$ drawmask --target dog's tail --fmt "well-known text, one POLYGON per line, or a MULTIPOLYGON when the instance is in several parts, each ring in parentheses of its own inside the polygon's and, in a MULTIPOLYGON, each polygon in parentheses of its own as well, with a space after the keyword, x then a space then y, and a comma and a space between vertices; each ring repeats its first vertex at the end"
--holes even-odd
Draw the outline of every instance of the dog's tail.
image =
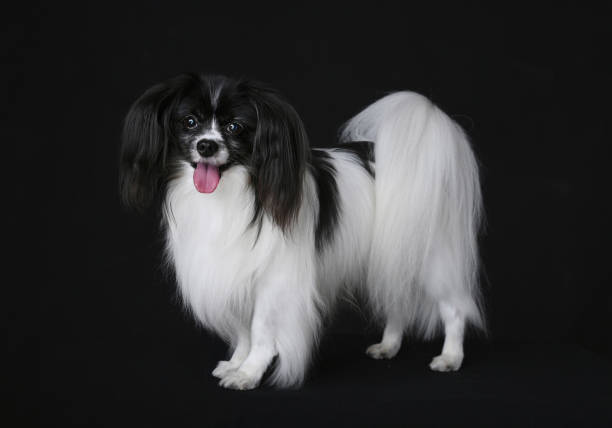
POLYGON ((439 324, 439 311, 436 303, 447 299, 474 325, 483 328, 483 319, 479 302, 477 237, 481 220, 481 197, 477 162, 461 127, 423 96, 410 92, 397 92, 380 99, 348 121, 341 134, 341 141, 374 141, 376 208, 367 282, 369 296, 375 310, 382 316, 387 316, 394 311, 403 315, 405 326, 410 326, 427 338, 435 332, 439 324))

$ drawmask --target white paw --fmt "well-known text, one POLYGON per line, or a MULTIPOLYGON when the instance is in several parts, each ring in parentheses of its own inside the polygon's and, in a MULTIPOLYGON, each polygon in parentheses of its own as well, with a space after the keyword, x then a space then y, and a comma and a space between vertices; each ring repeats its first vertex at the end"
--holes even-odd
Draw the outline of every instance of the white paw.
POLYGON ((381 342, 370 346, 366 350, 366 354, 374 359, 391 359, 397 354, 399 350, 399 346, 392 346, 385 344, 381 342))
POLYGON ((463 355, 457 354, 441 354, 441 355, 434 357, 429 366, 432 370, 441 372, 456 371, 460 368, 463 360, 463 355))
POLYGON ((261 378, 257 377, 251 376, 244 372, 240 370, 232 371, 222 378, 218 385, 228 389, 243 390, 248 390, 256 388, 259 384, 261 378))
POLYGON ((221 379, 228 375, 231 372, 235 370, 240 366, 229 361, 219 361, 216 367, 212 372, 213 376, 221 379))

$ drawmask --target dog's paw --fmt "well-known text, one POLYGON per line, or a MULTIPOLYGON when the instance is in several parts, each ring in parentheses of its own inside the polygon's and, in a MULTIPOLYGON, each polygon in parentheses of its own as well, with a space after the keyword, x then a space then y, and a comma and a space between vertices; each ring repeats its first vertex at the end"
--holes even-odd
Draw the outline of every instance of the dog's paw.
POLYGON ((366 350, 366 354, 370 357, 374 359, 390 359, 394 357, 398 352, 400 347, 396 346, 388 345, 381 342, 370 346, 366 350))
POLYGON ((429 366, 431 370, 442 372, 457 371, 461 367, 463 356, 459 354, 441 354, 441 355, 434 357, 429 366))
POLYGON ((244 372, 240 370, 232 371, 222 378, 218 385, 228 389, 243 390, 250 390, 256 388, 259 384, 261 378, 257 377, 251 376, 244 372))
POLYGON ((221 379, 225 377, 231 372, 237 369, 238 369, 239 365, 234 364, 230 361, 219 361, 217 365, 213 371, 212 370, 212 375, 217 378, 221 379))

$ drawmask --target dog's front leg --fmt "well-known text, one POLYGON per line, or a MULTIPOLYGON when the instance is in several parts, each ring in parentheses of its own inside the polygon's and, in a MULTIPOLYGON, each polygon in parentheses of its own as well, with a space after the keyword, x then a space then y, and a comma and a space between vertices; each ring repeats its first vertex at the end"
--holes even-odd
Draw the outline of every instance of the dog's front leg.
POLYGON ((227 374, 218 384, 224 387, 232 389, 243 390, 255 389, 259 384, 263 375, 274 357, 277 353, 275 341, 276 319, 277 319, 276 312, 275 303, 272 298, 274 287, 265 287, 257 298, 252 319, 251 328, 250 349, 247 356, 238 369, 227 374))
POLYGON ((231 357, 229 361, 219 361, 215 369, 213 370, 212 375, 220 379, 224 378, 231 372, 239 368, 248 356, 250 349, 250 331, 242 326, 237 326, 235 334, 236 335, 234 349, 231 357))

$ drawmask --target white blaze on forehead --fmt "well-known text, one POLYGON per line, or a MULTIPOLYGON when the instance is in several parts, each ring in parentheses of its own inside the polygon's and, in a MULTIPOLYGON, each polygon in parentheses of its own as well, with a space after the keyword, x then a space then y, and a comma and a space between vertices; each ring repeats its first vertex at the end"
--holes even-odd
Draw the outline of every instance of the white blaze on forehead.
POLYGON ((214 110, 217 106, 218 99, 223 85, 222 84, 218 84, 216 85, 212 85, 209 87, 211 103, 211 107, 212 106, 214 110))

